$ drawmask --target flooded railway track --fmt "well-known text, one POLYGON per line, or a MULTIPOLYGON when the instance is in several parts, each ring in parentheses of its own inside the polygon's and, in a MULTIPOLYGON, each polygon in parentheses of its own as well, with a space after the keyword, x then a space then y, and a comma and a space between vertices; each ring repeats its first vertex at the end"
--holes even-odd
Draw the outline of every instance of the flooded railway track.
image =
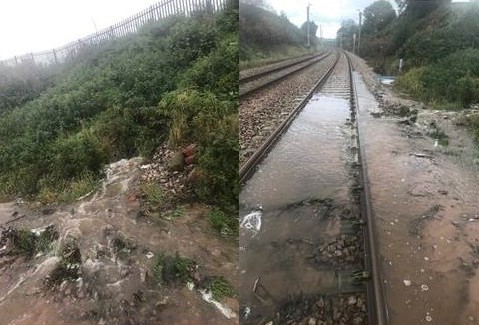
POLYGON ((357 105, 352 67, 349 57, 344 53, 340 52, 312 90, 243 166, 240 172, 243 185, 240 197, 240 291, 242 324, 361 324, 385 324, 386 316, 375 249, 374 226, 369 213, 367 183, 365 179, 366 166, 362 164, 357 119, 357 105))
POLYGON ((248 94, 245 96, 240 96, 239 117, 240 130, 239 134, 240 154, 239 160, 241 168, 252 156, 271 134, 291 113, 311 93, 311 89, 317 87, 318 77, 326 74, 337 58, 337 54, 333 52, 322 59, 315 62, 299 72, 290 74, 286 77, 271 81, 269 80, 269 85, 248 94))

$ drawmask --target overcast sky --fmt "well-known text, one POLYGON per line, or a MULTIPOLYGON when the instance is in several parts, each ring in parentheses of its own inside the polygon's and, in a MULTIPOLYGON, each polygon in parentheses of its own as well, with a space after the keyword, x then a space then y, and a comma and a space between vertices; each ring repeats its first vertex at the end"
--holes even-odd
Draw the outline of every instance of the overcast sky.
POLYGON ((150 5, 159 2, 158 0, 27 0, 0 0, 0 60, 27 53, 52 49, 58 47, 87 35, 95 32, 95 23, 98 30, 109 26, 146 8, 150 5))
MULTIPOLYGON (((323 33, 323 37, 328 38, 336 38, 336 33, 340 26, 342 20, 350 18, 358 22, 358 9, 362 10, 374 2, 376 0, 297 0, 293 1, 279 0, 267 0, 278 13, 284 11, 291 22, 299 26, 306 21, 306 9, 308 2, 311 4, 310 11, 310 19, 318 25, 322 25, 323 33)), ((395 8, 396 6, 395 0, 388 0, 395 8)), ((316 36, 319 36, 319 28, 316 36)))

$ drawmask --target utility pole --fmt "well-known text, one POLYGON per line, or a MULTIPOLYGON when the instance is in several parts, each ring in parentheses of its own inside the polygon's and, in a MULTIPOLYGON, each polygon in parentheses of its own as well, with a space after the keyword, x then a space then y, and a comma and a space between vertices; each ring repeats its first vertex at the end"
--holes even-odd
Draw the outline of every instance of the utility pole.
POLYGON ((309 16, 310 8, 310 4, 308 1, 307 10, 307 46, 309 50, 310 48, 310 25, 309 16))
POLYGON ((322 37, 323 35, 322 30, 322 26, 320 23, 319 27, 320 33, 319 41, 319 45, 321 45, 322 41, 322 37))
POLYGON ((353 47, 352 51, 354 55, 355 53, 356 39, 356 33, 354 33, 353 36, 353 47))
POLYGON ((357 53, 359 57, 360 55, 360 51, 361 35, 361 31, 362 17, 362 13, 359 9, 359 23, 358 40, 357 53))

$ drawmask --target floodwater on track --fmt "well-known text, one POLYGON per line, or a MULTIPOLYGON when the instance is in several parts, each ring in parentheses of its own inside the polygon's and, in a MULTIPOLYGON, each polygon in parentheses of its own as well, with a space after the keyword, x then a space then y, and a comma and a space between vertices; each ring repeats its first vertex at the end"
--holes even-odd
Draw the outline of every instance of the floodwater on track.
POLYGON ((316 93, 268 155, 258 167, 256 172, 244 186, 240 194, 240 216, 243 225, 240 229, 240 296, 244 323, 256 323, 270 319, 283 300, 292 296, 359 291, 356 287, 348 282, 348 276, 338 271, 338 265, 323 266, 313 262, 316 245, 323 240, 344 234, 344 229, 349 227, 342 217, 352 215, 355 208, 350 197, 351 177, 348 165, 355 157, 351 150, 352 128, 349 122, 350 114, 348 87, 338 87, 338 82, 346 80, 342 74, 333 75, 320 93, 316 93), (254 216, 255 222, 245 222, 247 216, 254 216))

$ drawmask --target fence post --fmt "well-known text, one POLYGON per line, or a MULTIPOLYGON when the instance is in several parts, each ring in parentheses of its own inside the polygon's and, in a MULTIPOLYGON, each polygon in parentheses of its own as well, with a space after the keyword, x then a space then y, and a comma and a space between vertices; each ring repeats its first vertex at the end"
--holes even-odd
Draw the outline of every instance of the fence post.
POLYGON ((58 62, 57 55, 56 56, 56 51, 54 48, 52 51, 53 53, 55 64, 59 63, 58 62))

